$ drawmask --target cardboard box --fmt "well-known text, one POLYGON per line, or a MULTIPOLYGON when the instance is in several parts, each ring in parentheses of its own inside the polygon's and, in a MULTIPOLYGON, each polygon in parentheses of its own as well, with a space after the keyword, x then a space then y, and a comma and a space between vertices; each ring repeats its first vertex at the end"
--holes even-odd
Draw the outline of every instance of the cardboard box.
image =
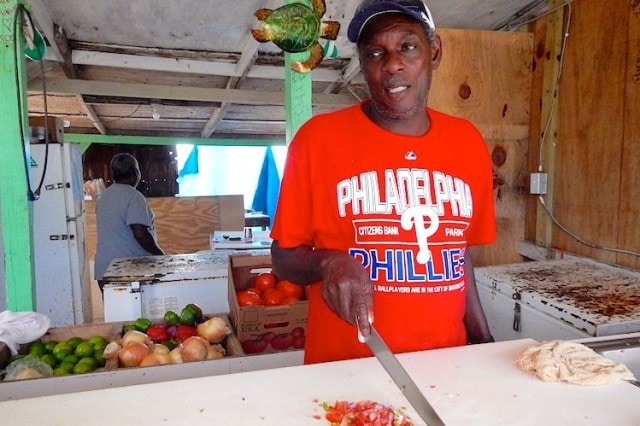
POLYGON ((304 345, 304 338, 306 330, 308 302, 304 300, 281 306, 259 306, 243 307, 239 306, 236 295, 236 290, 243 290, 252 286, 252 281, 260 272, 271 271, 271 257, 268 251, 260 250, 234 253, 229 256, 229 289, 228 293, 232 324, 246 354, 268 353, 302 349, 304 345))
POLYGON ((119 339, 119 331, 115 323, 96 323, 66 327, 57 327, 51 328, 42 336, 40 340, 45 343, 49 341, 65 341, 73 337, 79 337, 83 339, 87 339, 93 336, 98 335, 102 336, 109 342, 119 339))
POLYGON ((45 117, 41 116, 36 117, 29 117, 30 137, 31 143, 45 143, 45 128, 48 129, 48 142, 64 143, 64 124, 62 120, 50 116, 47 121, 47 125, 45 127, 45 117))

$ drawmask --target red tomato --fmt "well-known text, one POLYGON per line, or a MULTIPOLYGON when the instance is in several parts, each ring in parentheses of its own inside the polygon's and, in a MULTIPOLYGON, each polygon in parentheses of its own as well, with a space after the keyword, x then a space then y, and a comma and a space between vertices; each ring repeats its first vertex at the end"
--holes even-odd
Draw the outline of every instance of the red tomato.
POLYGON ((276 282, 276 278, 275 274, 268 272, 263 272, 256 276, 254 280, 254 286, 262 292, 266 291, 264 290, 275 288, 276 282))
POLYGON ((287 280, 282 280, 276 283, 276 288, 283 292, 286 296, 300 300, 302 299, 304 294, 304 290, 302 286, 287 280))
POLYGON ((247 306, 255 306, 264 305, 264 302, 260 296, 260 295, 252 291, 244 290, 236 292, 238 303, 239 305, 244 307, 247 306))
POLYGON ((263 291, 255 287, 250 287, 246 289, 243 291, 255 293, 256 295, 261 296, 262 292, 263 291))
POLYGON ((264 291, 262 298, 266 306, 276 306, 285 304, 287 299, 285 295, 281 291, 274 288, 272 288, 264 291))
POLYGON ((286 305, 288 305, 292 303, 300 301, 300 299, 299 298, 291 297, 285 297, 285 299, 283 303, 281 304, 286 305))

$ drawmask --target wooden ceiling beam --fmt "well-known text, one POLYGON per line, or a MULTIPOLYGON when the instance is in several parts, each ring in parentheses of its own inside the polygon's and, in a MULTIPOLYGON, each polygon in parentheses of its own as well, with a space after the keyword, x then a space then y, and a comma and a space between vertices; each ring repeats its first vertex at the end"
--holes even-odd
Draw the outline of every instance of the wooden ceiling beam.
MULTIPOLYGON (((63 28, 56 24, 54 24, 54 40, 59 52, 63 59, 61 66, 68 79, 77 79, 79 76, 76 66, 72 63, 71 54, 71 49, 65 32, 63 28)), ((80 106, 85 112, 89 120, 101 134, 106 134, 107 132, 104 125, 95 111, 92 106, 88 105, 81 94, 76 94, 76 97, 80 106)))
MULTIPOLYGON (((284 105, 285 102, 283 92, 272 92, 231 89, 203 88, 149 84, 143 84, 63 79, 46 79, 47 91, 53 93, 68 93, 84 95, 132 97, 181 100, 226 102, 249 105, 284 105)), ((351 95, 337 94, 321 94, 315 93, 312 100, 314 106, 342 107, 354 104, 354 99, 351 95)), ((38 82, 29 82, 27 91, 40 91, 38 82)))
MULTIPOLYGON (((258 47, 259 43, 250 35, 247 40, 241 56, 236 65, 235 73, 240 75, 239 77, 231 76, 227 82, 226 89, 236 89, 240 83, 246 76, 251 68, 254 64, 258 54, 258 47)), ((220 107, 215 109, 203 128, 200 135, 204 138, 209 137, 214 131, 219 122, 221 121, 230 105, 228 102, 223 102, 220 107)))
MULTIPOLYGON (((242 74, 242 67, 236 67, 237 63, 225 62, 216 62, 186 59, 136 55, 102 52, 79 50, 72 50, 72 60, 75 65, 87 65, 133 69, 140 69, 176 73, 231 76, 240 77, 242 74)), ((253 65, 247 74, 248 78, 284 79, 284 72, 281 66, 253 65)), ((334 82, 340 77, 340 70, 317 68, 313 72, 313 80, 321 82, 334 82)))
POLYGON ((359 74, 360 70, 360 66, 359 59, 357 55, 352 57, 347 65, 343 69, 339 78, 335 81, 329 84, 325 89, 323 93, 327 94, 334 93, 338 93, 347 85, 359 74))

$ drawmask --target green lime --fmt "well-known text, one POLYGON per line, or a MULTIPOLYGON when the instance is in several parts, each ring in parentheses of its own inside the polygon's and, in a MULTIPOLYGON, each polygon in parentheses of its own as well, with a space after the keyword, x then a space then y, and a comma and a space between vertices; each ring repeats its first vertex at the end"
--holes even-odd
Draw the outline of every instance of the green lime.
POLYGON ((101 345, 103 349, 108 343, 106 339, 102 336, 98 335, 95 335, 86 340, 95 348, 101 345))
POLYGON ((106 346, 106 344, 97 344, 93 346, 94 348, 94 355, 97 354, 103 355, 101 354, 103 353, 106 346))
POLYGON ((90 357, 92 356, 94 352, 94 348, 89 342, 85 341, 84 341, 80 343, 79 343, 75 350, 75 355, 76 355, 81 358, 86 357, 90 357))
POLYGON ((52 353, 54 357, 58 360, 62 360, 67 356, 73 353, 74 349, 71 344, 65 341, 61 342, 59 342, 53 349, 52 353))
POLYGON ((188 325, 191 326, 195 325, 196 321, 196 316, 192 310, 185 307, 181 312, 180 319, 180 323, 184 325, 188 325))
POLYGON ((47 354, 42 355, 39 359, 46 364, 47 364, 53 368, 57 367, 58 361, 52 354, 47 353, 47 354))
POLYGON ((29 347, 28 354, 38 358, 43 355, 47 353, 47 351, 44 345, 40 342, 33 342, 29 347))
POLYGON ((66 361, 63 360, 57 368, 63 369, 67 371, 68 373, 72 373, 74 366, 78 363, 66 361))
POLYGON ((75 336, 66 340, 66 342, 70 344, 73 348, 77 347, 78 344, 83 341, 83 339, 79 337, 75 336))
POLYGON ((73 374, 83 374, 92 372, 95 370, 95 366, 92 365, 88 363, 79 362, 79 363, 74 366, 73 369, 73 374))
POLYGON ((174 326, 178 324, 180 320, 180 318, 178 314, 172 311, 167 311, 164 315, 163 320, 170 326, 174 326))
POLYGON ((74 354, 69 354, 71 355, 67 355, 62 361, 63 362, 68 362, 74 365, 78 363, 80 359, 81 358, 74 354))
POLYGON ((63 376, 71 374, 71 371, 69 371, 66 369, 62 367, 58 367, 53 369, 53 375, 56 376, 63 376))
POLYGON ((97 360, 93 357, 92 356, 88 357, 84 357, 80 359, 76 366, 80 364, 86 364, 90 366, 92 370, 91 371, 95 370, 97 368, 98 364, 97 360))
POLYGON ((95 352, 93 356, 93 357, 96 361, 96 367, 104 367, 106 363, 106 362, 103 356, 103 352, 95 352))
POLYGON ((52 353, 53 349, 58 343, 58 341, 52 340, 45 343, 44 342, 44 346, 46 350, 48 353, 52 353))

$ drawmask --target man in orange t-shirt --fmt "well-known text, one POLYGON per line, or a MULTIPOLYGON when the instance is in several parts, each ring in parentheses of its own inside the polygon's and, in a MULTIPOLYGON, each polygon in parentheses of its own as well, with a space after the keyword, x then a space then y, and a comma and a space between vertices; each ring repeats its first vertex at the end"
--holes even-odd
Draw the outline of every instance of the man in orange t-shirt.
POLYGON ((476 290, 468 246, 493 242, 495 236, 492 173, 488 151, 480 134, 470 122, 426 108, 433 71, 441 59, 441 44, 427 6, 420 0, 377 1, 365 0, 357 10, 347 32, 350 40, 357 43, 361 66, 371 97, 357 105, 336 112, 315 116, 300 128, 289 148, 273 229, 272 261, 276 275, 308 286, 309 308, 305 354, 305 364, 371 356, 369 349, 357 339, 357 331, 368 337, 373 322, 394 353, 493 341, 476 290))

